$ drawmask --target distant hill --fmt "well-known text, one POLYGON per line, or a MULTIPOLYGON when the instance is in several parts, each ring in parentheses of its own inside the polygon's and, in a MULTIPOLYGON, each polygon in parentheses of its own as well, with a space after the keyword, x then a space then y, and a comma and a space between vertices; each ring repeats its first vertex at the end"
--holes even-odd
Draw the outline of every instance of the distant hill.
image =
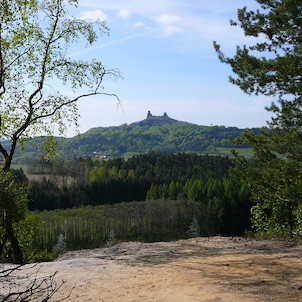
MULTIPOLYGON (((161 116, 153 116, 149 110, 146 119, 141 121, 114 127, 104 127, 92 128, 85 133, 75 137, 64 140, 60 147, 60 149, 65 156, 71 158, 75 156, 88 156, 92 157, 121 156, 129 154, 144 153, 151 151, 160 152, 184 152, 207 153, 221 153, 218 148, 227 148, 236 147, 231 143, 230 138, 236 138, 245 130, 235 127, 213 126, 201 126, 181 121, 171 118, 165 113, 161 116)), ((252 131, 257 132, 260 130, 256 128, 252 131)))
MULTIPOLYGON (((168 153, 173 152, 191 152, 199 154, 230 154, 230 150, 235 147, 230 140, 230 138, 237 138, 245 129, 240 129, 236 127, 214 126, 202 126, 170 118, 166 112, 161 116, 153 116, 149 110, 146 118, 140 121, 129 124, 125 124, 120 126, 102 127, 93 128, 84 133, 71 138, 57 138, 58 152, 58 156, 71 159, 75 157, 98 157, 103 158, 115 156, 128 157, 137 154, 146 153, 151 151, 168 153)), ((34 138, 35 146, 27 144, 23 153, 17 150, 16 163, 27 163, 40 156, 44 138, 34 138)), ((240 151, 249 152, 248 146, 240 146, 240 151)), ((256 133, 259 132, 259 128, 253 128, 252 131, 256 133)), ((8 141, 4 143, 8 147, 9 143, 8 141)))

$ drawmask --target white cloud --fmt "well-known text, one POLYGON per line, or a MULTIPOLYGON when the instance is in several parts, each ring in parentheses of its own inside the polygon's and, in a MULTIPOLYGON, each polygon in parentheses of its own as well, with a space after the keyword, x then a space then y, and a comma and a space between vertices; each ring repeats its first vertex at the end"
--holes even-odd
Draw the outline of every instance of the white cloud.
POLYGON ((112 45, 119 44, 123 43, 123 42, 141 37, 149 34, 153 32, 155 30, 148 30, 143 32, 142 32, 126 36, 113 40, 112 40, 108 42, 102 43, 93 47, 85 48, 78 51, 70 54, 71 57, 73 57, 81 55, 88 53, 97 49, 104 48, 112 45))
MULTIPOLYGON (((125 7, 126 2, 126 8, 133 13, 142 15, 147 16, 158 14, 164 11, 171 11, 170 8, 178 4, 179 0, 173 0, 175 1, 167 0, 154 0, 150 1, 134 0, 110 0, 112 1, 104 0, 97 0, 99 1, 91 0, 79 0, 79 5, 83 7, 98 8, 105 10, 119 10, 125 7)), ((180 0, 183 1, 185 0, 180 0)))
POLYGON ((103 21, 107 19, 108 17, 103 11, 98 9, 99 10, 83 11, 81 15, 81 19, 92 21, 100 20, 103 21))
MULTIPOLYGON (((212 40, 218 40, 225 43, 233 44, 244 39, 240 29, 229 26, 229 19, 232 18, 236 19, 236 9, 245 6, 251 8, 256 7, 252 0, 217 0, 213 1, 173 0, 154 0, 150 1, 132 0, 127 0, 127 7, 124 0, 113 0, 109 1, 105 0, 79 0, 80 7, 88 7, 92 8, 118 12, 118 16, 125 19, 129 17, 130 13, 139 17, 141 22, 147 22, 151 19, 160 29, 163 36, 168 36, 174 33, 183 33, 185 38, 190 37, 194 39, 206 38, 212 40)), ((135 27, 140 27, 141 23, 137 22, 135 27)))
POLYGON ((163 26, 163 36, 166 37, 167 37, 175 33, 179 33, 183 32, 183 29, 181 27, 177 26, 169 25, 165 25, 167 26, 163 26))
POLYGON ((148 27, 144 24, 146 23, 144 23, 140 21, 135 23, 131 26, 133 27, 140 28, 148 27))
POLYGON ((162 14, 158 15, 153 17, 153 18, 156 23, 161 24, 171 24, 179 22, 182 18, 180 16, 168 14, 162 14))
POLYGON ((82 7, 98 8, 104 10, 119 10, 126 7, 129 10, 133 13, 138 14, 146 16, 144 17, 160 14, 164 12, 171 12, 175 14, 179 14, 181 12, 187 12, 192 11, 197 12, 218 13, 236 12, 237 8, 240 8, 246 6, 252 8, 256 6, 255 1, 249 0, 219 0, 211 1, 177 0, 154 0, 150 1, 144 0, 110 0, 112 1, 104 0, 79 0, 79 6, 82 7), (125 1, 127 3, 125 7, 125 1))
POLYGON ((130 17, 131 13, 129 10, 125 9, 120 9, 118 12, 118 16, 124 19, 126 19, 130 17))
POLYGON ((161 26, 163 34, 166 37, 171 35, 175 33, 179 33, 183 31, 183 29, 181 25, 180 27, 180 22, 182 19, 181 17, 177 15, 167 14, 162 14, 154 16, 152 18, 155 22, 156 23, 161 26))

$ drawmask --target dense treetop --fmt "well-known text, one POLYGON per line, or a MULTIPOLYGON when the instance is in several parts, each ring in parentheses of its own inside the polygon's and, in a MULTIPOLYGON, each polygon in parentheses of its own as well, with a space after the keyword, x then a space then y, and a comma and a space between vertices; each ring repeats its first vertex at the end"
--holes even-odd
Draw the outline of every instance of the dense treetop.
MULTIPOLYGON (((229 138, 237 138, 243 130, 235 127, 215 126, 201 126, 180 121, 170 118, 166 115, 161 116, 163 117, 148 116, 147 119, 132 124, 115 127, 104 127, 94 128, 81 135, 63 141, 60 148, 64 155, 69 157, 76 156, 80 156, 85 154, 93 156, 93 152, 99 152, 100 154, 121 155, 127 152, 131 152, 144 153, 149 151, 164 152, 211 152, 216 147, 234 147, 229 138)), ((253 129, 253 132, 258 132, 260 129, 253 129)))
MULTIPOLYGON (((244 130, 236 127, 214 126, 202 126, 176 120, 169 117, 166 114, 162 116, 150 116, 143 120, 135 123, 118 126, 92 128, 85 133, 71 138, 56 138, 56 143, 58 151, 58 157, 68 159, 72 159, 76 157, 89 157, 93 158, 107 156, 126 156, 151 152, 167 152, 171 153, 180 152, 185 152, 211 154, 220 154, 219 147, 224 148, 230 148, 239 147, 232 143, 230 139, 238 138, 244 130)), ((38 137, 31 140, 25 147, 25 152, 21 152, 17 149, 17 163, 28 163, 33 159, 43 154, 45 137, 38 137)), ((259 133, 259 128, 249 129, 254 133, 259 133)), ((2 143, 4 147, 8 146, 10 142, 6 141, 2 143)), ((247 148, 249 145, 240 145, 239 148, 247 148)))

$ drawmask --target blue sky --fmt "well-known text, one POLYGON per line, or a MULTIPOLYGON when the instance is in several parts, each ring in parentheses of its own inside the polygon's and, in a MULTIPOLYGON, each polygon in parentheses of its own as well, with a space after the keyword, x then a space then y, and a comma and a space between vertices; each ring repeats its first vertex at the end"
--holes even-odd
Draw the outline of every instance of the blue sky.
MULTIPOLYGON (((270 115, 264 108, 271 100, 263 96, 247 96, 237 87, 228 82, 228 77, 231 73, 230 67, 219 62, 213 48, 213 39, 219 43, 226 54, 232 55, 237 45, 252 43, 253 40, 245 38, 240 28, 229 26, 229 19, 236 19, 237 9, 245 6, 256 8, 256 1, 252 0, 154 0, 150 1, 144 0, 79 0, 79 7, 72 12, 75 17, 90 19, 99 18, 106 21, 111 35, 101 37, 93 47, 87 48, 78 47, 72 54, 73 58, 84 59, 98 58, 108 68, 119 68, 124 78, 116 81, 106 81, 104 91, 117 94, 122 101, 124 111, 117 108, 115 100, 107 97, 94 97, 79 103, 80 117, 80 132, 82 133, 93 127, 121 125, 145 119, 148 109, 155 115, 162 115, 165 111, 172 118, 201 125, 215 125, 236 126, 242 128, 264 126, 270 115)), ((67 134, 69 136, 76 134, 71 128, 67 134)))

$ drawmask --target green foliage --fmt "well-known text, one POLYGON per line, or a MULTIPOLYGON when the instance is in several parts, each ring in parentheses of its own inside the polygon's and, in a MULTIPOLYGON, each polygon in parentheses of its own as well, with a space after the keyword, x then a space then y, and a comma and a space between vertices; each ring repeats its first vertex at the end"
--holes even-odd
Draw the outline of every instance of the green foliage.
POLYGON ((205 236, 214 234, 208 221, 207 209, 203 204, 190 201, 151 200, 149 201, 124 203, 94 207, 87 207, 72 209, 40 212, 39 217, 42 223, 35 233, 34 245, 38 250, 45 251, 52 251, 53 247, 57 245, 58 237, 62 233, 69 249, 73 249, 94 248, 106 245, 114 241, 127 240, 142 240, 147 242, 173 240, 187 237, 187 231, 192 224, 193 219, 199 226, 200 235, 205 236))
POLYGON ((36 229, 40 222, 36 214, 26 211, 26 213, 24 219, 18 222, 15 222, 14 225, 15 233, 21 248, 23 254, 23 258, 25 262, 33 262, 34 258, 37 259, 36 255, 36 251, 33 246, 33 241, 35 229, 36 229))
MULTIPOLYGON (((112 95, 104 93, 102 83, 107 76, 119 77, 119 72, 115 70, 107 70, 100 61, 94 59, 91 62, 71 59, 68 55, 68 51, 72 45, 82 37, 89 45, 97 40, 99 34, 107 33, 108 29, 105 24, 99 20, 92 22, 73 18, 68 12, 69 5, 76 6, 78 1, 72 0, 36 0, 26 1, 14 0, 10 1, 4 0, 0 2, 0 139, 0 152, 4 162, 2 170, 6 172, 10 171, 12 162, 18 147, 22 150, 30 137, 43 134, 49 135, 46 140, 42 140, 43 149, 50 159, 54 157, 54 147, 56 140, 51 136, 57 128, 62 135, 71 123, 77 124, 78 115, 77 108, 78 100, 89 96, 100 95, 112 95), (60 89, 53 86, 71 88, 74 94, 64 94, 60 89)), ((25 242, 23 231, 26 226, 21 223, 25 220, 26 206, 26 196, 21 187, 14 183, 9 174, 1 174, 1 230, 0 255, 7 249, 11 249, 13 261, 20 263, 24 262, 23 248, 28 251, 28 246, 25 242)), ((27 234, 30 239, 31 230, 28 224, 27 234)))
POLYGON ((53 163, 50 169, 57 177, 61 177, 60 173, 70 173, 68 167, 82 167, 72 183, 64 185, 44 179, 40 182, 31 182, 31 194, 30 209, 51 210, 38 213, 40 223, 35 232, 34 246, 42 259, 53 256, 53 249, 58 241, 58 236, 62 234, 69 249, 93 248, 122 240, 135 240, 152 241, 177 239, 200 235, 205 236, 218 234, 227 235, 241 235, 250 228, 250 193, 246 185, 237 179, 230 177, 229 168, 233 166, 232 162, 229 158, 217 156, 201 156, 183 153, 171 154, 150 153, 135 156, 127 160, 120 158, 105 160, 82 160, 66 162, 53 163), (57 166, 66 168, 57 170, 57 166), (84 182, 83 175, 88 178, 84 182), (147 200, 136 202, 132 200, 147 200), (58 210, 62 208, 67 210, 58 210))
MULTIPOLYGON (((167 152, 171 153, 182 152, 202 154, 216 154, 220 155, 231 156, 231 150, 235 148, 240 154, 252 155, 252 149, 247 147, 249 145, 237 146, 230 140, 237 137, 245 130, 234 127, 214 126, 200 126, 192 124, 175 121, 175 122, 159 126, 149 125, 142 126, 135 123, 116 127, 93 128, 83 134, 70 138, 52 138, 50 146, 47 137, 38 137, 27 141, 24 145, 24 151, 21 152, 19 146, 16 147, 14 163, 19 164, 29 164, 36 163, 43 158, 49 161, 54 161, 53 145, 57 149, 56 159, 91 158, 108 158, 121 156, 127 159, 135 155, 146 154, 153 151, 163 153, 167 152), (48 149, 50 155, 45 156, 48 149)), ((4 141, 3 145, 6 149, 9 148, 9 141, 4 141)), ((258 128, 250 129, 255 133, 259 132, 258 128)))
MULTIPOLYGON (((147 153, 151 151, 166 153, 180 152, 219 153, 215 148, 218 147, 234 147, 229 138, 237 138, 243 130, 235 127, 211 126, 200 126, 192 124, 175 121, 176 122, 160 125, 145 125, 143 126, 138 123, 116 127, 94 128, 81 135, 63 141, 60 148, 65 157, 70 158, 82 156, 90 156, 90 157, 110 155, 113 156, 120 156, 124 154, 134 153, 147 153)), ((259 129, 253 129, 256 133, 259 129)))
MULTIPOLYGON (((98 36, 109 33, 105 23, 98 20, 93 22, 77 19, 69 15, 68 9, 72 6, 76 5, 76 1, 53 0, 49 1, 15 1, 0 1, 0 15, 1 19, 0 38, 0 138, 10 140, 9 148, 5 149, 0 141, 0 150, 5 160, 5 170, 9 170, 18 142, 22 145, 31 137, 41 134, 51 136, 56 128, 62 135, 71 123, 77 125, 78 114, 77 109, 77 101, 82 98, 100 94, 110 95, 103 91, 102 81, 108 76, 119 77, 119 72, 115 70, 107 70, 100 61, 93 59, 92 61, 74 60, 68 56, 68 51, 80 38, 87 41, 87 46, 97 41, 98 36), (55 86, 68 86, 75 92, 74 96, 63 94, 55 86)), ((45 140, 43 148, 51 155, 54 145, 54 140, 45 140)))
POLYGON ((27 205, 28 201, 27 196, 27 187, 22 183, 15 182, 15 178, 11 172, 0 172, 0 257, 2 261, 22 262, 31 258, 33 251, 31 246, 33 235, 33 230, 37 222, 37 221, 34 215, 27 215, 27 205))
POLYGON ((225 179, 220 183, 224 190, 208 201, 202 200, 193 201, 185 198, 174 200, 169 199, 171 185, 151 185, 154 187, 158 186, 159 190, 166 190, 166 199, 153 199, 137 202, 125 202, 93 207, 89 206, 64 210, 44 211, 38 214, 41 223, 35 233, 34 246, 38 251, 53 251, 58 242, 58 236, 63 236, 69 249, 94 248, 110 244, 117 241, 132 240, 142 240, 147 242, 177 239, 198 236, 209 236, 218 234, 229 235, 241 235, 249 228, 250 206, 248 197, 242 195, 242 188, 237 181, 238 191, 234 195, 234 186, 231 190, 229 183, 233 181, 225 179))
POLYGON ((270 1, 256 0, 260 5, 261 9, 254 11, 249 11, 246 7, 238 10, 238 22, 232 22, 232 25, 240 25, 246 35, 261 38, 258 43, 250 46, 237 47, 236 55, 232 58, 225 57, 217 44, 215 46, 221 60, 231 66, 237 78, 231 77, 231 82, 239 86, 245 93, 250 93, 269 95, 273 96, 278 95, 291 95, 300 96, 302 91, 301 76, 302 72, 301 59, 302 50, 301 43, 301 15, 302 5, 300 1, 292 0, 276 0, 270 1))
POLYGON ((231 77, 231 82, 238 86, 247 93, 262 94, 276 97, 278 102, 273 104, 267 109, 272 112, 273 116, 266 129, 265 128, 257 135, 247 131, 235 142, 240 144, 249 145, 253 148, 254 152, 251 162, 237 154, 237 174, 250 186, 255 204, 252 209, 254 226, 261 235, 280 236, 289 236, 302 235, 300 212, 301 207, 302 185, 301 179, 302 171, 302 135, 301 131, 302 121, 302 80, 301 76, 302 72, 302 24, 301 19, 302 3, 294 0, 276 0, 270 1, 256 0, 260 5, 260 9, 256 11, 249 11, 245 8, 238 10, 238 23, 232 21, 232 25, 240 25, 246 35, 262 38, 255 45, 249 46, 237 47, 236 55, 232 58, 225 57, 218 44, 214 45, 221 61, 230 65, 237 78, 231 77))
MULTIPOLYGON (((152 196, 152 198, 164 198, 168 194, 171 199, 177 199, 178 195, 182 195, 182 184, 190 179, 218 177, 219 178, 228 175, 228 170, 232 165, 230 159, 218 156, 198 156, 195 154, 187 154, 183 153, 173 154, 166 154, 151 153, 147 154, 135 156, 127 160, 120 158, 106 160, 92 161, 76 160, 64 162, 52 163, 51 169, 47 163, 46 170, 50 169, 55 181, 47 180, 43 178, 41 181, 31 181, 31 188, 29 208, 32 210, 51 210, 59 208, 67 208, 75 206, 110 204, 124 201, 127 202, 135 200, 145 200, 147 193, 151 186, 162 185, 167 185, 167 192, 165 191, 164 195, 152 196), (69 185, 66 179, 68 175, 72 175, 69 185), (73 175, 74 170, 78 173, 73 175)), ((41 172, 41 167, 36 169, 41 172)))
MULTIPOLYGON (((250 199, 250 192, 245 185, 239 179, 227 177, 215 178, 210 177, 206 179, 189 179, 184 183, 179 183, 177 189, 176 200, 190 200, 204 204, 207 208, 211 219, 212 229, 216 234, 229 235, 241 235, 250 228, 250 211, 252 205, 250 199)), ((157 198, 171 199, 176 194, 169 189, 175 185, 173 181, 169 184, 152 184, 149 191, 147 192, 146 199, 151 200, 157 198)))
POLYGON ((135 156, 127 160, 120 158, 96 161, 76 161, 53 163, 53 172, 56 177, 60 177, 60 181, 54 182, 44 178, 39 182, 31 182, 31 192, 29 206, 31 210, 48 210, 63 209, 93 205, 111 204, 123 202, 130 202, 136 200, 152 200, 157 199, 182 201, 187 200, 197 202, 206 207, 212 222, 211 227, 214 233, 226 235, 242 235, 250 226, 250 193, 246 186, 239 180, 229 176, 229 168, 233 166, 232 162, 229 158, 217 156, 199 156, 195 154, 180 153, 176 154, 168 154, 151 153, 135 156), (57 174, 57 172, 70 174, 67 168, 57 170, 57 167, 75 167, 80 166, 84 163, 84 168, 78 170, 78 174, 69 185, 62 181, 63 175, 57 174), (87 177, 85 181, 83 174, 87 177))
MULTIPOLYGON (((282 237, 302 234, 299 230, 301 229, 298 210, 301 204, 302 188, 301 174, 302 170, 302 164, 301 160, 295 160, 284 154, 277 153, 281 140, 275 144, 271 144, 269 147, 265 144, 261 144, 261 148, 257 148, 252 162, 237 156, 239 170, 237 172, 245 182, 249 184, 252 191, 252 196, 255 202, 255 205, 252 210, 253 216, 253 222, 256 229, 260 234, 282 237)), ((271 140, 266 136, 264 141, 268 142, 271 140)), ((263 137, 258 136, 257 139, 263 139, 263 137)))
POLYGON ((13 174, 10 172, 4 172, 0 171, 0 191, 1 189, 0 199, 1 203, 0 204, 2 214, 1 215, 2 219, 5 215, 5 213, 9 213, 11 217, 14 221, 18 221, 23 219, 25 215, 25 212, 27 204, 26 188, 22 184, 16 183, 13 174), (14 200, 14 202, 10 201, 14 200))

